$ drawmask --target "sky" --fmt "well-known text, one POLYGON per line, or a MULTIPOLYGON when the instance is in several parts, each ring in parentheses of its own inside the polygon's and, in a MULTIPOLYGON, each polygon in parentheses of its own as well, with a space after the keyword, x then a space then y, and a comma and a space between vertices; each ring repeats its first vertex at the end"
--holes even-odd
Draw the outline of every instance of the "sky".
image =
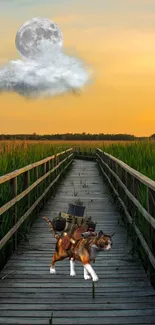
POLYGON ((63 34, 65 51, 80 59, 93 70, 94 74, 92 82, 82 88, 78 96, 71 93, 44 99, 27 99, 15 93, 0 93, 0 133, 10 134, 29 133, 47 134, 84 132, 89 133, 127 133, 139 136, 148 136, 155 133, 155 33, 155 0, 77 0, 0 0, 0 65, 6 64, 11 60, 21 59, 15 47, 15 35, 20 26, 28 20, 34 17, 46 17, 57 22, 63 34))

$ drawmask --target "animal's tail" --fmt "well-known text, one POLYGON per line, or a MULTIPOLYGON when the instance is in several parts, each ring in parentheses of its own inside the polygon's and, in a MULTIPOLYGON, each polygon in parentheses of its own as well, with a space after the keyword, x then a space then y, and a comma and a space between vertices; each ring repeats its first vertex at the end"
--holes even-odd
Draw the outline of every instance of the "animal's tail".
POLYGON ((42 217, 42 219, 46 221, 49 226, 52 233, 53 233, 55 238, 58 239, 60 237, 55 230, 53 226, 53 225, 52 221, 48 218, 46 217, 42 217))

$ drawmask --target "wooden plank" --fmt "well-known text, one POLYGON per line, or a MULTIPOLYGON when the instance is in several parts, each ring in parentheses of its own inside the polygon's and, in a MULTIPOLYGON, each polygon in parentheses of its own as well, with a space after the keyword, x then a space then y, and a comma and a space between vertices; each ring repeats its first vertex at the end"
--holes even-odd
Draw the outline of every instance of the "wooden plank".
MULTIPOLYGON (((57 292, 53 290, 51 290, 48 292, 39 292, 41 291, 33 292, 14 292, 10 291, 6 292, 1 292, 0 290, 0 298, 18 298, 18 299, 22 298, 29 297, 32 299, 38 297, 42 297, 42 299, 46 298, 51 299, 60 298, 60 297, 65 299, 68 298, 72 298, 72 300, 75 296, 75 292, 72 288, 72 292, 62 291, 57 292)), ((126 292, 128 291, 113 292, 115 291, 110 292, 106 291, 106 292, 103 291, 95 292, 95 297, 101 300, 101 299, 105 298, 108 299, 120 297, 126 299, 126 298, 141 297, 145 298, 145 299, 147 303, 147 298, 153 296, 154 299, 154 296, 150 294, 152 293, 145 291, 147 290, 140 290, 136 291, 132 291, 126 292)), ((91 296, 91 291, 90 287, 88 291, 85 290, 84 294, 86 299, 89 299, 91 296)), ((83 295, 83 291, 77 291, 76 294, 76 298, 79 297, 79 298, 83 295)))
MULTIPOLYGON (((5 276, 9 278, 8 274, 23 275, 23 279, 24 277, 24 275, 28 275, 32 276, 36 274, 36 277, 38 277, 38 275, 41 275, 48 278, 49 274, 49 265, 44 268, 40 269, 41 268, 29 268, 25 269, 21 268, 21 271, 12 268, 8 268, 4 270, 1 274, 2 279, 5 276)), ((140 278, 141 275, 145 275, 144 270, 139 270, 139 268, 132 268, 128 270, 128 268, 122 268, 118 269, 115 267, 108 267, 108 270, 109 278, 113 276, 113 277, 117 276, 121 276, 121 275, 127 278, 131 275, 133 277, 136 272, 136 274, 135 278, 137 278, 138 273, 140 278)), ((66 270, 64 267, 63 271, 58 267, 57 273, 56 275, 59 280, 60 280, 62 276, 69 277, 69 266, 66 270)), ((102 268, 97 268, 97 274, 103 279, 108 278, 106 277, 107 273, 107 266, 106 268, 102 270, 102 268)), ((76 269, 77 276, 76 279, 78 278, 79 279, 78 275, 81 274, 83 273, 82 270, 76 269)), ((55 278, 53 275, 52 279, 50 275, 50 280, 53 280, 54 282, 55 278)), ((83 277, 80 275, 80 278, 82 282, 83 277)))
POLYGON ((81 297, 67 298, 65 299, 66 301, 62 298, 59 297, 52 301, 49 301, 49 299, 40 297, 40 298, 33 299, 33 301, 36 305, 31 304, 31 297, 27 297, 25 298, 21 298, 20 300, 16 298, 10 298, 11 302, 11 303, 8 307, 8 299, 3 299, 3 301, 0 301, 0 309, 17 309, 18 311, 18 308, 24 310, 23 306, 23 305, 26 307, 25 310, 30 309, 32 309, 37 308, 34 310, 40 309, 46 305, 47 307, 52 304, 54 308, 59 308, 60 310, 60 303, 63 308, 66 306, 66 311, 69 307, 70 308, 69 304, 73 305, 73 308, 76 304, 79 306, 85 305, 90 307, 93 303, 93 308, 96 304, 98 309, 100 309, 100 307, 99 307, 102 303, 102 308, 109 309, 120 309, 118 310, 125 309, 140 309, 145 307, 147 308, 154 309, 155 307, 155 297, 147 297, 147 305, 146 302, 146 298, 144 297, 137 297, 121 298, 123 297, 113 298, 109 299, 103 298, 101 303, 101 301, 99 297, 94 300, 94 299, 90 297, 86 302, 85 298, 81 297))
MULTIPOLYGON (((155 325, 154 318, 154 316, 148 318, 148 316, 138 317, 131 317, 125 318, 127 317, 122 317, 118 319, 114 317, 110 319, 110 324, 109 321, 109 317, 90 317, 86 316, 88 317, 76 317, 71 318, 67 317, 68 318, 58 318, 53 317, 54 325, 59 325, 66 324, 71 325, 86 324, 95 325, 110 325, 114 324, 121 325, 119 324, 128 325, 134 324, 147 325, 151 324, 155 325)), ((24 325, 28 325, 31 321, 31 325, 45 325, 49 324, 49 316, 51 319, 51 313, 45 318, 31 318, 27 317, 21 318, 10 317, 12 318, 4 317, 0 317, 0 324, 2 325, 6 324, 10 325, 13 324, 24 325)))
MULTIPOLYGON (((86 324, 95 325, 93 324, 99 325, 97 324, 104 325, 108 325, 117 324, 117 325, 121 324, 125 325, 138 324, 142 325, 155 324, 153 321, 154 321, 153 316, 152 319, 147 322, 147 317, 141 318, 136 318, 135 322, 134 319, 134 317, 129 319, 129 322, 127 321, 125 317, 117 321, 117 319, 112 319, 111 323, 109 323, 109 319, 107 316, 103 321, 102 317, 100 318, 85 318, 74 318, 72 321, 69 317, 68 320, 68 322, 66 318, 56 318, 58 319, 53 318, 54 324, 56 325, 69 324, 67 325, 74 324, 72 325, 84 324, 88 325, 86 324)), ((26 324, 30 324, 30 318, 27 317, 22 319, 14 318, 9 319, 5 318, 0 318, 0 322, 2 321, 1 325, 8 324, 8 325, 15 324, 23 325, 26 324)), ((35 324, 36 325, 40 325, 49 324, 49 317, 47 318, 43 318, 39 320, 38 318, 31 318, 31 325, 35 324)))
MULTIPOLYGON (((12 271, 4 273, 1 273, 1 277, 0 280, 1 282, 6 281, 11 281, 22 282, 20 281, 24 279, 25 283, 36 283, 41 281, 41 283, 46 283, 50 281, 58 282, 62 281, 63 282, 65 281, 70 283, 70 277, 68 272, 68 274, 66 273, 65 279, 58 273, 57 272, 56 276, 51 279, 51 275, 50 274, 46 272, 46 279, 45 276, 45 272, 42 274, 37 273, 35 274, 23 274, 21 271, 21 274, 17 274, 12 271)), ((100 279, 106 280, 106 283, 120 282, 125 280, 125 282, 129 282, 129 283, 133 282, 137 283, 137 281, 140 282, 144 281, 148 282, 148 280, 146 274, 141 272, 138 274, 134 272, 130 273, 115 272, 111 272, 110 271, 108 275, 105 271, 103 274, 101 270, 101 272, 97 274, 99 275, 100 279)), ((76 280, 82 280, 82 272, 80 273, 78 272, 76 276, 76 280)))
MULTIPOLYGON (((49 287, 45 289, 44 287, 40 288, 34 287, 8 287, 10 288, 2 287, 0 289, 0 294, 9 293, 14 293, 19 295, 23 293, 23 289, 25 294, 39 294, 41 295, 45 293, 50 295, 54 293, 65 294, 66 294, 67 291, 67 295, 72 294, 75 290, 74 286, 68 288, 68 286, 62 287, 60 284, 59 287, 49 288, 49 287)), ((146 294, 146 290, 148 295, 152 293, 152 288, 146 286, 127 286, 127 285, 123 287, 98 287, 96 290, 96 294, 103 294, 103 295, 112 293, 113 294, 121 295, 123 293, 128 296, 130 292, 132 294, 130 295, 139 294, 137 295, 146 294)), ((83 287, 81 283, 81 287, 79 286, 76 287, 76 294, 80 294, 81 295, 87 293, 91 296, 91 289, 92 285, 88 285, 84 287, 83 287)), ((83 282, 85 281, 82 278, 83 282)))
MULTIPOLYGON (((13 287, 20 288, 27 288, 25 289, 34 288, 38 289, 36 288, 42 289, 43 287, 46 291, 46 288, 56 288, 56 289, 60 287, 60 278, 59 281, 49 282, 44 282, 40 283, 39 281, 18 281, 16 279, 16 285, 14 282, 7 279, 7 281, 0 281, 0 288, 15 288, 13 287)), ((148 283, 147 278, 145 282, 145 280, 137 281, 137 278, 134 282, 134 280, 130 281, 126 279, 125 281, 121 280, 121 281, 116 280, 112 281, 112 280, 100 283, 101 284, 96 284, 96 290, 103 288, 118 288, 118 286, 120 290, 125 287, 131 286, 134 287, 137 283, 137 287, 144 287, 148 288, 152 286, 148 283)), ((92 282, 90 281, 81 281, 81 283, 76 283, 76 277, 75 280, 71 282, 69 278, 65 280, 61 280, 61 288, 65 288, 69 286, 70 284, 70 287, 79 288, 88 288, 92 286, 92 282)))
POLYGON ((12 302, 8 309, 8 302, 0 304, 0 310, 19 311, 31 311, 29 310, 36 311, 43 311, 47 310, 51 311, 51 309, 54 311, 61 311, 59 312, 66 310, 71 311, 81 310, 85 311, 94 310, 106 310, 104 311, 113 310, 137 310, 142 311, 147 308, 148 311, 149 309, 153 310, 153 308, 155 313, 155 306, 154 302, 152 302, 148 303, 146 308, 146 303, 124 303, 123 301, 121 305, 116 303, 115 304, 111 303, 105 303, 97 302, 96 304, 91 302, 88 303, 84 300, 81 302, 77 300, 73 304, 71 300, 69 300, 67 305, 62 300, 61 303, 61 307, 59 301, 55 302, 56 301, 52 302, 47 301, 41 302, 38 301, 34 307, 30 302, 27 302, 27 300, 20 302, 17 299, 16 302, 12 302))
MULTIPOLYGON (((39 267, 41 268, 46 267, 47 263, 47 259, 46 258, 46 263, 42 262, 36 260, 35 262, 27 261, 14 261, 8 262, 8 266, 11 265, 11 267, 17 267, 15 266, 24 267, 22 266, 29 267, 39 267)), ((131 263, 133 263, 132 261, 120 260, 107 260, 101 259, 102 262, 106 263, 106 267, 109 266, 124 266, 128 267, 131 263)), ((78 264, 76 266, 81 268, 82 266, 83 268, 82 263, 79 267, 78 264)), ((98 267, 103 267, 99 265, 99 263, 98 262, 98 267)), ((69 262, 68 260, 67 266, 69 266, 69 262)), ((61 265, 63 263, 62 261, 61 265)), ((95 265, 97 262, 96 260, 96 262, 95 265)), ((136 260, 135 263, 136 265, 136 260)))
MULTIPOLYGON (((132 317, 142 316, 140 317, 146 316, 155 316, 155 309, 146 309, 134 310, 136 309, 130 310, 106 310, 102 309, 98 310, 99 309, 95 308, 95 318, 100 317, 132 317)), ((62 311, 61 306, 59 310, 54 310, 54 312, 55 318, 59 317, 64 318, 69 317, 67 318, 74 317, 87 317, 88 315, 88 309, 89 311, 89 318, 94 317, 94 310, 91 309, 91 310, 87 308, 86 310, 80 309, 82 310, 74 309, 72 310, 70 306, 70 310, 63 310, 62 311)), ((49 316, 50 318, 51 311, 47 310, 29 310, 29 317, 39 317, 41 318, 49 316)), ((1 317, 14 317, 17 315, 17 311, 11 310, 2 310, 0 311, 1 317)), ((27 317, 27 310, 18 310, 18 317, 27 317)), ((154 317, 154 321, 155 321, 155 317, 154 317)))
MULTIPOLYGON (((118 272, 116 271, 122 270, 120 271, 129 274, 127 273, 137 272, 140 270, 139 266, 132 266, 128 271, 129 266, 123 266, 123 264, 120 268, 119 265, 105 265, 105 267, 104 268, 98 264, 96 267, 97 268, 97 272, 99 275, 99 272, 103 274, 106 273, 107 267, 108 269, 108 270, 116 274, 118 272)), ((17 267, 21 269, 21 273, 26 272, 30 272, 30 273, 35 271, 38 272, 45 272, 46 270, 46 274, 49 273, 49 261, 47 261, 47 264, 42 267, 36 266, 37 267, 27 266, 29 267, 18 265, 19 266, 17 267)), ((64 264, 62 269, 62 263, 60 264, 57 263, 57 270, 59 274, 66 274, 67 271, 69 276, 69 264, 65 266, 64 264)), ((15 264, 13 267, 11 264, 9 268, 9 266, 4 270, 11 271, 15 271, 17 275, 18 274, 16 270, 15 264)), ((76 269, 77 273, 80 272, 82 272, 83 268, 77 266, 76 269)), ((51 260, 50 261, 51 263, 51 260)), ((96 263, 95 264, 96 266, 96 263)))
MULTIPOLYGON (((52 250, 48 253, 49 252, 45 252, 44 257, 40 252, 36 252, 38 253, 32 251, 32 252, 26 254, 26 252, 21 253, 17 254, 12 257, 12 261, 15 260, 15 261, 20 260, 25 260, 23 261, 30 260, 31 262, 31 258, 33 261, 40 260, 42 262, 48 261, 47 260, 47 258, 51 258, 51 254, 55 253, 54 252, 54 249, 50 249, 52 250), (24 255, 24 256, 21 255, 25 254, 24 255)), ((98 259, 96 260, 103 260, 103 257, 105 261, 106 260, 108 256, 111 260, 111 258, 115 258, 122 259, 122 261, 124 257, 124 253, 113 253, 115 252, 104 255, 104 257, 98 256, 98 259)))

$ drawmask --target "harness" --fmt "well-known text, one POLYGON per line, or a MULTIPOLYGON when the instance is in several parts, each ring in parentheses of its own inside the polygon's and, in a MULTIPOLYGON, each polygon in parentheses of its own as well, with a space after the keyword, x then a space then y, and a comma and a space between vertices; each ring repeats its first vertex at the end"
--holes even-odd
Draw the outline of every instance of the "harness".
MULTIPOLYGON (((82 234, 81 237, 82 238, 77 239, 77 240, 73 238, 68 237, 68 234, 66 233, 64 233, 64 236, 67 236, 69 240, 68 247, 68 248, 63 247, 66 249, 68 257, 69 257, 69 259, 73 258, 73 260, 75 260, 74 251, 77 245, 81 239, 85 239, 89 237, 96 236, 96 234, 93 230, 89 230, 89 231, 82 234)), ((91 247, 92 246, 88 245, 87 250, 88 248, 89 255, 91 252, 91 247)), ((97 238, 95 238, 94 244, 98 243, 97 242, 97 238)), ((89 239, 88 238, 88 242, 89 244, 89 239)))

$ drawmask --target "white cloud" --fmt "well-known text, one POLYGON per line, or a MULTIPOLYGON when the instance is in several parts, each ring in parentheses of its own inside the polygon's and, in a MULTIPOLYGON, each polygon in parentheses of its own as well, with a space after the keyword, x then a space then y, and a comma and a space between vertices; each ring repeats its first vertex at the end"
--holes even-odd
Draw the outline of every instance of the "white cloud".
POLYGON ((36 61, 27 59, 23 60, 10 61, 8 64, 0 69, 0 91, 15 92, 25 97, 32 97, 37 98, 56 95, 64 93, 73 90, 79 89, 85 85, 89 80, 89 73, 87 69, 83 63, 78 58, 68 55, 64 53, 60 50, 49 50, 45 49, 40 56, 36 57, 36 61))

